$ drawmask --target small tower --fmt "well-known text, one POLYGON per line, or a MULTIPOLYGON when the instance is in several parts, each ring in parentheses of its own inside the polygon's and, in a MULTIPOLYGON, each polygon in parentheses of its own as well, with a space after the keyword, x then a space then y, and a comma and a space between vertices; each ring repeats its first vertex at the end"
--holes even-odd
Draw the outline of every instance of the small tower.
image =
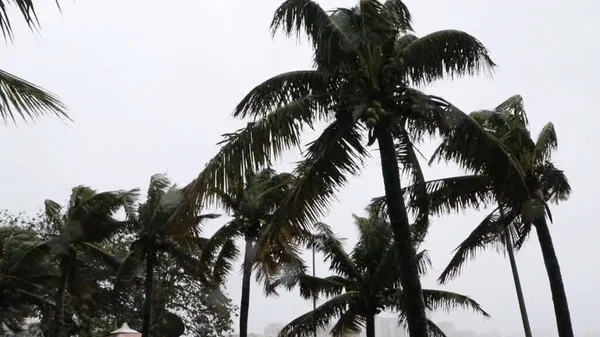
POLYGON ((123 323, 123 324, 120 328, 116 330, 111 332, 108 337, 141 337, 141 333, 130 328, 127 323, 123 323))

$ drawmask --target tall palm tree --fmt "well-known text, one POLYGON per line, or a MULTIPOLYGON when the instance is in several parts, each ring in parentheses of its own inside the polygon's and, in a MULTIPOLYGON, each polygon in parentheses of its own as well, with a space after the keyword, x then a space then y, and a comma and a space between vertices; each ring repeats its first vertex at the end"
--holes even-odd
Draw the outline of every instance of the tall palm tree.
POLYGON ((271 240, 264 241, 264 238, 269 237, 279 224, 273 221, 273 217, 278 207, 285 199, 293 182, 293 176, 287 173, 277 173, 271 169, 264 169, 256 173, 247 173, 244 181, 239 182, 227 192, 216 188, 213 193, 220 198, 220 203, 233 219, 222 227, 210 238, 205 247, 202 258, 206 261, 212 261, 218 256, 214 254, 215 248, 221 248, 222 252, 235 253, 235 255, 229 255, 228 261, 234 260, 238 252, 235 246, 235 240, 242 237, 245 242, 242 272, 242 291, 240 307, 239 330, 240 337, 247 337, 247 332, 251 280, 253 269, 257 271, 256 278, 268 285, 272 278, 276 276, 284 261, 272 259, 271 252, 281 248, 287 249, 287 242, 271 240))
MULTIPOLYGON (((486 155, 474 150, 470 153, 458 153, 457 148, 468 148, 465 137, 458 132, 456 137, 447 137, 431 159, 439 159, 456 160, 475 174, 467 176, 442 179, 431 185, 430 201, 438 204, 437 208, 450 209, 463 208, 468 205, 476 205, 480 202, 488 203, 492 201, 498 205, 473 231, 458 247, 451 261, 440 277, 442 282, 458 275, 464 263, 479 250, 495 245, 505 245, 511 259, 511 266, 514 262, 512 244, 513 236, 516 240, 515 245, 518 250, 524 243, 533 225, 536 229, 550 283, 559 333, 560 337, 573 337, 572 327, 566 294, 558 261, 546 219, 553 220, 547 202, 557 203, 568 199, 571 192, 571 188, 565 175, 551 161, 552 152, 557 149, 557 138, 553 123, 548 123, 543 127, 536 140, 532 140, 528 127, 528 121, 521 97, 517 95, 508 99, 491 112, 485 110, 473 112, 470 116, 486 129, 490 135, 501 142, 502 146, 498 148, 497 156, 507 158, 503 163, 496 165, 482 165, 479 156, 486 155)), ((520 288, 516 266, 512 266, 516 288, 520 288)), ((524 301, 520 295, 520 304, 524 309, 524 301)))
POLYGON ((48 239, 32 247, 21 255, 13 268, 21 268, 29 263, 46 258, 57 258, 60 277, 55 297, 56 308, 55 312, 53 337, 66 337, 68 333, 65 327, 65 297, 67 293, 93 305, 94 285, 84 279, 87 259, 85 255, 101 260, 115 269, 120 261, 113 255, 100 248, 98 244, 104 241, 125 225, 127 221, 120 221, 114 218, 115 213, 120 209, 124 209, 126 214, 131 214, 133 205, 138 195, 138 190, 107 192, 98 193, 89 187, 78 186, 73 189, 67 209, 63 212, 61 207, 57 202, 50 200, 45 200, 45 217, 56 230, 57 234, 49 235, 48 239))
POLYGON ((197 265, 199 264, 199 254, 205 241, 197 236, 188 236, 189 232, 198 234, 202 223, 206 220, 218 218, 218 214, 206 214, 198 217, 184 228, 178 228, 167 225, 169 218, 173 216, 182 199, 182 190, 175 185, 163 174, 156 174, 151 177, 146 200, 138 206, 137 211, 131 217, 131 222, 138 231, 137 238, 131 245, 132 249, 122 262, 116 276, 118 284, 127 276, 132 275, 137 267, 145 261, 144 282, 144 294, 145 294, 142 323, 142 337, 152 336, 151 332, 153 307, 155 270, 158 266, 158 253, 168 253, 179 265, 192 275, 200 275, 197 265), (194 256, 194 249, 196 252, 198 256, 194 256))
MULTIPOLYGON (((339 337, 352 333, 359 333, 366 327, 366 337, 375 337, 375 320, 377 315, 384 311, 393 311, 399 314, 400 322, 406 324, 405 298, 406 294, 401 285, 400 279, 399 252, 393 242, 393 235, 390 224, 387 220, 378 216, 375 212, 370 211, 367 217, 353 216, 359 234, 357 243, 352 252, 345 252, 341 241, 330 232, 326 232, 317 237, 315 244, 318 250, 324 253, 334 275, 322 278, 313 276, 303 272, 298 272, 287 275, 278 280, 274 286, 284 286, 289 289, 299 285, 301 296, 307 299, 316 296, 323 296, 329 298, 317 308, 293 320, 282 329, 280 335, 284 337, 311 337, 315 325, 320 329, 326 328, 336 319, 331 331, 332 336, 339 337)), ((443 309, 466 308, 487 317, 488 315, 477 302, 463 295, 440 290, 423 289, 426 307, 431 310, 443 309)), ((424 273, 430 264, 426 251, 422 251, 417 254, 420 275, 424 273)), ((446 336, 434 322, 428 320, 429 336, 446 336)))
MULTIPOLYGON (((454 120, 456 109, 445 109, 450 105, 435 98, 426 96, 408 86, 424 84, 443 78, 475 74, 494 66, 483 43, 466 33, 454 30, 439 31, 419 38, 411 33, 411 16, 405 5, 399 0, 387 0, 384 4, 374 0, 363 0, 354 8, 342 8, 327 12, 312 0, 286 0, 276 11, 271 25, 273 32, 282 30, 288 35, 306 32, 314 49, 315 68, 280 74, 258 85, 235 108, 234 117, 251 119, 247 127, 227 135, 219 152, 187 189, 188 206, 181 209, 182 217, 195 214, 196 209, 208 199, 214 187, 227 190, 231 179, 266 166, 288 149, 302 146, 302 132, 320 122, 329 123, 320 136, 309 145, 295 172, 300 177, 280 213, 289 225, 280 227, 289 233, 317 222, 326 211, 337 190, 347 182, 349 177, 358 174, 369 156, 368 145, 378 142, 386 198, 390 205, 389 214, 396 243, 402 257, 401 277, 407 296, 406 301, 409 327, 413 337, 427 336, 427 325, 415 251, 409 228, 409 220, 403 200, 400 182, 400 168, 412 177, 414 183, 423 184, 424 180, 413 144, 442 128, 447 129, 454 120)), ((415 240, 422 240, 427 228, 427 203, 423 203, 417 223, 421 230, 415 240)), ((463 117, 460 122, 472 125, 474 121, 463 117)))
MULTIPOLYGON (((5 122, 11 120, 16 124, 16 116, 26 121, 33 120, 46 115, 54 115, 69 119, 66 109, 57 96, 19 77, 0 69, 0 118, 5 122)), ((31 0, 0 0, 0 31, 4 39, 12 42, 13 36, 13 23, 8 14, 8 8, 12 6, 16 7, 30 29, 39 29, 39 24, 35 8, 35 2, 31 0)))

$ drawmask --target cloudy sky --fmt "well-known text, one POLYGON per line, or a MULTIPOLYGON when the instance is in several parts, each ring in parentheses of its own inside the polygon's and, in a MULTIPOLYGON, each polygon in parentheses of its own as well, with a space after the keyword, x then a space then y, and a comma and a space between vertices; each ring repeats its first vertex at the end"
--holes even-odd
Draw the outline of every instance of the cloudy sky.
MULTIPOLYGON (((38 9, 43 28, 37 35, 15 20, 17 42, 3 46, 0 67, 59 94, 69 107, 74 125, 48 118, 35 124, 1 127, 4 185, 0 192, 0 207, 34 213, 46 198, 66 202, 72 185, 87 184, 101 190, 146 186, 151 173, 166 172, 176 181, 184 185, 196 176, 216 150, 220 135, 244 124, 229 117, 234 106, 252 86, 277 73, 311 66, 309 47, 280 36, 272 40, 268 28, 272 14, 281 0, 244 1, 240 0, 201 1, 175 0, 171 2, 152 0, 64 1, 62 15, 52 6, 55 1, 47 1, 38 9)), ((481 78, 442 82, 426 89, 430 92, 444 97, 466 111, 493 107, 514 93, 523 95, 534 132, 551 119, 558 130, 560 151, 556 157, 557 164, 566 171, 575 192, 571 200, 554 209, 555 225, 551 226, 567 290, 576 334, 592 331, 597 324, 597 295, 600 290, 596 243, 599 232, 594 212, 596 181, 593 177, 599 166, 591 140, 600 129, 600 121, 592 101, 597 88, 599 48, 592 34, 600 25, 591 15, 600 11, 600 4, 590 0, 479 1, 408 0, 418 35, 449 28, 465 30, 486 43, 499 66, 493 79, 481 78)), ((440 320, 452 320, 457 327, 478 330, 519 331, 520 318, 507 259, 490 251, 468 266, 463 277, 446 287, 475 297, 494 317, 486 321, 466 313, 439 315, 440 320)), ((538 242, 534 236, 517 256, 533 329, 556 332, 550 293, 538 242)), ((383 191, 376 157, 360 177, 343 189, 326 222, 352 242, 354 234, 350 213, 360 213, 368 200, 383 191)), ((425 246, 432 254, 434 267, 424 286, 435 287, 435 278, 448 260, 451 251, 483 215, 471 212, 436 220, 425 246)), ((252 289, 250 331, 260 332, 267 323, 288 321, 311 307, 292 293, 265 300, 258 285, 252 289)), ((429 179, 458 173, 455 167, 435 166, 427 170, 429 179)), ((236 302, 239 298, 241 276, 234 274, 227 288, 236 302)), ((324 8, 354 5, 354 0, 322 0, 324 8)), ((426 144, 420 149, 429 156, 434 144, 426 144)), ((325 265, 318 265, 318 273, 326 273, 325 265)), ((210 232, 220 223, 214 222, 206 232, 210 232)), ((286 160, 293 161, 298 155, 292 153, 286 160)))

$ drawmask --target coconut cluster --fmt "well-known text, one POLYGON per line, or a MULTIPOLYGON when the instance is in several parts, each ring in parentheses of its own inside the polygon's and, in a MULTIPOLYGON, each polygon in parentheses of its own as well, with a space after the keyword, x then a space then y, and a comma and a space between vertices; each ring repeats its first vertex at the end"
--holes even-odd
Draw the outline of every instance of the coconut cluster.
POLYGON ((385 114, 385 110, 383 109, 381 104, 377 101, 372 101, 371 105, 366 109, 366 118, 365 122, 368 128, 373 128, 377 124, 380 119, 380 117, 384 115, 385 114))

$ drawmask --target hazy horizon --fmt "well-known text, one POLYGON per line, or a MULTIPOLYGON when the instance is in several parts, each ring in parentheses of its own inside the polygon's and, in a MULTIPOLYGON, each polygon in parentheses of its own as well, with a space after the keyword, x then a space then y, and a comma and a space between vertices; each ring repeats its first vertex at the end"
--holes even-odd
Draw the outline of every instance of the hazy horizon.
MULTIPOLYGON (((46 198, 66 202, 72 187, 83 183, 99 190, 146 188, 151 174, 164 173, 183 186, 193 179, 216 152, 222 135, 246 124, 229 116, 235 104, 254 86, 277 73, 311 67, 311 47, 279 35, 273 40, 268 29, 273 11, 282 0, 201 2, 182 0, 171 6, 157 0, 62 1, 62 15, 52 1, 41 3, 37 13, 43 26, 39 33, 28 32, 23 22, 15 18, 15 43, 3 46, 1 68, 58 94, 68 106, 74 125, 50 117, 31 124, 10 125, 0 128, 4 141, 0 146, 6 162, 1 169, 7 183, 0 193, 0 208, 35 213, 46 198)), ((534 134, 549 120, 555 123, 559 141, 557 166, 565 170, 573 188, 572 200, 552 208, 554 223, 551 228, 569 301, 575 334, 579 336, 598 330, 595 313, 599 271, 585 259, 599 254, 594 241, 598 234, 592 196, 598 183, 591 177, 600 160, 583 152, 593 145, 590 140, 600 129, 600 119, 593 110, 593 84, 600 72, 594 65, 600 54, 599 45, 586 35, 600 28, 600 23, 592 17, 600 10, 599 2, 576 0, 569 2, 532 0, 525 2, 513 0, 492 3, 472 0, 455 2, 407 0, 418 36, 442 29, 461 29, 475 36, 488 47, 498 67, 493 78, 481 77, 440 82, 424 90, 443 97, 466 111, 493 107, 514 94, 522 94, 534 134)), ((466 267, 461 277, 442 288, 472 296, 493 316, 485 320, 466 312, 433 315, 436 320, 453 322, 458 328, 479 331, 518 331, 521 323, 508 260, 492 251, 483 253, 466 267)), ((537 239, 533 234, 525 248, 516 255, 533 329, 555 332, 556 328, 549 285, 537 239)), ((376 154, 362 173, 340 192, 325 222, 348 240, 349 248, 355 239, 351 213, 361 214, 369 199, 384 193, 376 154)), ((430 234, 422 248, 429 249, 434 267, 423 281, 424 287, 441 287, 434 282, 455 248, 484 215, 470 211, 433 221, 430 234)), ((254 284, 251 293, 249 331, 260 333, 268 323, 288 321, 310 309, 312 303, 302 300, 295 292, 282 294, 280 298, 264 298, 260 285, 254 284)), ((457 168, 437 164, 425 170, 427 180, 461 173, 457 168)), ((226 286, 234 302, 239 303, 241 276, 235 272, 226 286)), ((355 0, 324 0, 318 2, 327 9, 354 5, 355 0)), ((290 169, 300 156, 293 150, 276 169, 290 169)), ((204 234, 210 235, 225 219, 210 222, 204 234)), ((418 148, 429 157, 435 144, 429 141, 418 148)), ((319 276, 328 272, 322 262, 316 266, 319 276)), ((307 133, 305 144, 315 138, 307 133)))

